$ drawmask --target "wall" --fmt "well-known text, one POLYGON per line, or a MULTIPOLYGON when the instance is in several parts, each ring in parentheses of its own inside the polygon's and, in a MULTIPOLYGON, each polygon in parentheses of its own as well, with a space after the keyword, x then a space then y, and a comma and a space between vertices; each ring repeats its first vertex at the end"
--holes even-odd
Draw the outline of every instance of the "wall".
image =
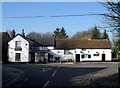
POLYGON ((8 47, 8 51, 9 61, 12 62, 29 62, 29 45, 28 41, 27 41, 19 35, 17 36, 7 44, 10 45, 8 47), (22 51, 16 51, 14 50, 15 46, 15 41, 23 41, 21 43, 22 51), (21 53, 21 61, 15 61, 15 53, 21 53))
POLYGON ((47 47, 49 50, 53 50, 54 48, 54 46, 49 46, 47 47))
POLYGON ((50 54, 53 55, 53 60, 55 60, 55 57, 62 57, 59 59, 63 61, 64 59, 64 50, 50 50, 50 54))
POLYGON ((80 54, 80 62, 81 61, 102 61, 102 54, 105 54, 106 55, 105 60, 107 61, 111 61, 112 60, 111 53, 112 52, 111 49, 88 49, 84 50, 80 49, 76 49, 74 53, 74 57, 75 59, 75 54, 80 54), (82 54, 86 54, 86 57, 84 58, 81 57, 81 55, 84 55, 82 54), (99 56, 94 56, 94 54, 96 54, 99 53, 99 56), (91 59, 90 57, 89 59, 87 55, 91 55, 91 59))
POLYGON ((70 50, 68 51, 72 54, 64 54, 64 50, 51 50, 50 53, 53 54, 53 57, 61 57, 63 61, 69 59, 73 59, 75 62, 76 58, 76 54, 80 54, 80 62, 81 61, 102 61, 102 54, 103 54, 107 55, 105 57, 105 61, 111 61, 112 59, 112 58, 111 54, 112 56, 111 51, 112 53, 111 49, 72 49, 74 50, 70 50), (96 54, 99 53, 99 56, 94 56, 94 54, 96 54), (85 58, 81 58, 83 57, 81 55, 85 55, 85 58), (88 55, 92 56, 90 57, 92 58, 88 58, 88 55))

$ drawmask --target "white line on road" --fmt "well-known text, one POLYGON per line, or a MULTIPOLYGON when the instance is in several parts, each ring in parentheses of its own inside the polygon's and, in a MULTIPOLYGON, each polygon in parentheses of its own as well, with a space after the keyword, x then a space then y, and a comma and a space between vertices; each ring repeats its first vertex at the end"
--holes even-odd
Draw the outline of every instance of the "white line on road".
POLYGON ((52 69, 53 68, 43 68, 43 72, 45 72, 52 69))
POLYGON ((58 71, 53 71, 55 72, 52 74, 52 78, 56 73, 58 71))
POLYGON ((50 81, 48 80, 43 87, 44 88, 47 86, 50 81))

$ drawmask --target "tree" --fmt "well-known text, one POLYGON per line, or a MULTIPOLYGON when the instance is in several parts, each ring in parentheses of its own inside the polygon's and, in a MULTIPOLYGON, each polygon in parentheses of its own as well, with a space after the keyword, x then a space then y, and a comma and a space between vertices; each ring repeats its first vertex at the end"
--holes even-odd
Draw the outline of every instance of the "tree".
POLYGON ((117 57, 119 60, 120 48, 120 39, 118 39, 116 40, 114 46, 115 44, 116 55, 117 53, 117 57))
POLYGON ((94 26, 91 30, 91 35, 92 39, 100 39, 101 37, 101 33, 99 29, 95 26, 95 28, 94 26))
MULTIPOLYGON (((74 39, 101 39, 101 34, 102 34, 99 29, 95 26, 95 27, 92 28, 87 31, 78 32, 74 34, 71 38, 74 39)), ((104 35, 107 37, 107 34, 104 35)))
POLYGON ((107 33, 105 29, 101 37, 103 39, 108 39, 109 38, 107 33))
POLYGON ((49 32, 42 34, 42 37, 45 38, 53 38, 53 34, 49 32))
POLYGON ((117 54, 117 59, 119 54, 118 55, 118 51, 120 51, 120 0, 116 0, 115 2, 108 2, 104 4, 103 4, 106 9, 107 7, 107 9, 109 13, 104 16, 105 20, 103 21, 107 24, 106 25, 110 26, 110 28, 112 31, 113 34, 114 32, 114 38, 115 36, 117 40, 115 41, 114 46, 115 50, 117 54))
POLYGON ((105 23, 109 26, 111 27, 109 28, 113 30, 115 34, 114 35, 120 38, 120 1, 118 0, 114 1, 116 2, 110 2, 108 1, 107 3, 103 4, 107 9, 109 13, 105 15, 105 23))
POLYGON ((61 28, 56 28, 56 30, 54 32, 53 36, 57 39, 67 39, 68 37, 68 36, 65 29, 63 27, 61 28))
POLYGON ((31 39, 36 40, 40 38, 41 38, 41 34, 36 32, 31 32, 27 34, 26 37, 31 39))
POLYGON ((74 39, 91 39, 91 30, 87 30, 89 31, 84 31, 75 33, 71 38, 74 39))

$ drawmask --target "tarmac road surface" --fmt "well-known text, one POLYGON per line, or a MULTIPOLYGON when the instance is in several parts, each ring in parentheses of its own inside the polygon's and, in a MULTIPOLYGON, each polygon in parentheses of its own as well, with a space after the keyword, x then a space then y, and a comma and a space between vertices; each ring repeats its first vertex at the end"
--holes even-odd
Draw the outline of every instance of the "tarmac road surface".
MULTIPOLYGON (((112 69, 111 71, 115 73, 117 72, 117 70, 113 68, 116 68, 117 64, 111 63, 104 64, 96 63, 82 63, 80 64, 13 64, 3 65, 3 67, 6 66, 18 69, 23 71, 25 75, 20 77, 24 77, 21 81, 17 82, 12 85, 10 85, 10 87, 15 88, 24 88, 22 87, 29 88, 54 88, 58 87, 63 88, 83 87, 86 87, 91 88, 91 79, 95 79, 95 77, 97 78, 98 73, 103 72, 102 75, 103 76, 109 73, 104 69, 107 69, 111 67, 113 67, 112 69), (105 71, 107 72, 104 72, 105 71)), ((5 75, 7 74, 3 74, 3 78, 5 75)), ((5 86, 3 87, 5 88, 5 86)))

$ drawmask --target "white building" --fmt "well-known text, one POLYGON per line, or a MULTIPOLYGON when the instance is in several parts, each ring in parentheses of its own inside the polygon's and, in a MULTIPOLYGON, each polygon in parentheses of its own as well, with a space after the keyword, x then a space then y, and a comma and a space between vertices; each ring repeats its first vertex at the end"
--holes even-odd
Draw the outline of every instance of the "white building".
POLYGON ((47 52, 48 49, 42 45, 34 41, 19 34, 17 35, 16 36, 16 37, 11 40, 8 44, 8 58, 9 56, 8 61, 11 62, 39 62, 40 60, 44 60, 49 59, 44 57, 46 56, 47 58, 48 53, 47 52))
POLYGON ((109 40, 103 39, 101 39, 81 40, 68 39, 64 40, 44 39, 46 38, 42 39, 42 37, 40 40, 36 41, 34 41, 25 37, 21 36, 23 35, 18 34, 16 37, 11 40, 8 44, 8 55, 9 59, 7 59, 11 62, 41 62, 48 61, 46 62, 53 61, 72 61, 76 62, 85 61, 110 61, 112 60, 111 53, 111 46, 109 40), (51 41, 48 41, 49 40, 51 41))
POLYGON ((68 39, 66 40, 56 40, 55 49, 51 50, 51 54, 53 54, 53 58, 56 58, 63 61, 72 60, 75 62, 86 61, 111 61, 112 59, 112 55, 111 51, 112 52, 111 48, 110 41, 106 39, 97 39, 81 40, 76 40, 68 39))

